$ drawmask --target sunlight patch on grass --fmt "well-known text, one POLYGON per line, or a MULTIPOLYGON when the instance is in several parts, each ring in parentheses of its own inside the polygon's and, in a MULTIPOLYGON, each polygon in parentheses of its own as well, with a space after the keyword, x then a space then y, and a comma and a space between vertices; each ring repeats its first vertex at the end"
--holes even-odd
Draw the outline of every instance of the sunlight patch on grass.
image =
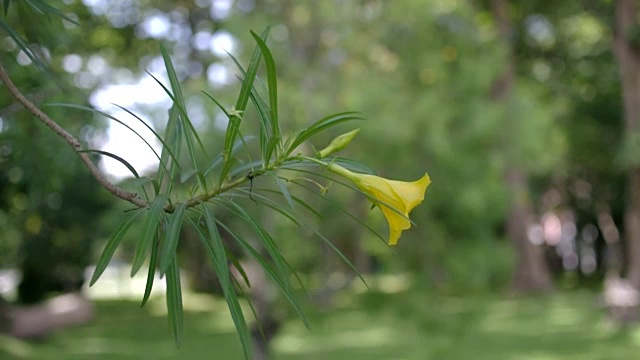
POLYGON ((312 336, 306 336, 302 333, 292 333, 278 337, 274 342, 273 346, 279 353, 288 354, 318 353, 343 348, 366 348, 376 346, 382 346, 394 344, 398 337, 396 332, 391 327, 375 327, 367 329, 363 329, 356 331, 351 331, 335 332, 319 339, 312 336))
POLYGON ((541 353, 525 354, 518 355, 518 360, 565 360, 562 356, 551 354, 544 352, 539 352, 541 353))
POLYGON ((556 326, 573 326, 579 323, 584 319, 581 313, 577 308, 573 307, 573 308, 566 306, 555 306, 550 308, 547 316, 549 325, 556 326))
POLYGON ((0 350, 0 355, 2 355, 3 351, 16 358, 32 358, 32 352, 30 346, 25 342, 8 336, 0 335, 0 350))
POLYGON ((640 327, 639 327, 630 331, 629 337, 635 345, 640 346, 640 327))
POLYGON ((361 293, 365 293, 371 290, 376 290, 388 294, 394 294, 406 291, 410 288, 413 283, 413 276, 408 273, 398 273, 396 274, 389 274, 377 275, 374 277, 365 275, 364 278, 369 288, 360 281, 354 281, 352 285, 352 291, 357 294, 361 293))
POLYGON ((82 355, 94 355, 107 354, 111 353, 113 348, 112 344, 107 340, 103 338, 93 337, 89 337, 76 340, 75 345, 70 353, 82 355))

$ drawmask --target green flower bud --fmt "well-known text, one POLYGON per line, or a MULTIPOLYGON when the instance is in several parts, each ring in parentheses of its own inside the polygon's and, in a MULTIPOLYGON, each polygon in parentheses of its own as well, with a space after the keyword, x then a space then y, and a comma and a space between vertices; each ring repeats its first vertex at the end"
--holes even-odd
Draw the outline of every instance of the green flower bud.
POLYGON ((360 130, 359 128, 354 130, 340 135, 333 140, 331 142, 328 146, 321 150, 317 155, 318 158, 324 158, 343 149, 347 146, 360 130))

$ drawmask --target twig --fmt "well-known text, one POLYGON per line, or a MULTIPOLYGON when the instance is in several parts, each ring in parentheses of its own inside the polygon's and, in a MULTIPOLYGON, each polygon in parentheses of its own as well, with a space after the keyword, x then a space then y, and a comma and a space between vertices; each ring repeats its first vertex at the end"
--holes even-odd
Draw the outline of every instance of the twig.
POLYGON ((15 99, 28 111, 50 128, 67 142, 71 146, 94 177, 105 189, 117 197, 129 202, 140 207, 147 207, 149 204, 134 193, 122 189, 109 181, 106 177, 91 160, 88 154, 80 151, 84 150, 81 142, 47 115, 23 95, 17 87, 13 83, 0 62, 0 79, 4 84, 15 99))

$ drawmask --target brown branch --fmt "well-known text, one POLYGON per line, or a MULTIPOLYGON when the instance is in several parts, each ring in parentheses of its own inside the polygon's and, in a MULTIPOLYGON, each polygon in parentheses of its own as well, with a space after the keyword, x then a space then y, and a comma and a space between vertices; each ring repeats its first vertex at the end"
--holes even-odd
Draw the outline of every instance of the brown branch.
POLYGON ((140 207, 145 207, 149 204, 134 193, 126 191, 112 183, 105 176, 91 160, 88 154, 83 152, 84 148, 79 140, 67 131, 47 115, 23 95, 17 87, 13 83, 0 62, 0 78, 11 94, 23 107, 50 128, 67 142, 71 146, 94 177, 105 189, 117 197, 129 202, 140 207))

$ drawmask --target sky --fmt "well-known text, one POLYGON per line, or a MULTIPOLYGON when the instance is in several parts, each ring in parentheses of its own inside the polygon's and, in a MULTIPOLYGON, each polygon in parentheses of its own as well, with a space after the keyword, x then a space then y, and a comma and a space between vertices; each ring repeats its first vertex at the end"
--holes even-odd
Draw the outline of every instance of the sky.
MULTIPOLYGON (((100 149, 117 155, 128 161, 140 174, 157 169, 158 160, 155 154, 139 136, 143 137, 159 154, 161 150, 160 143, 148 129, 136 118, 119 107, 123 107, 133 112, 152 127, 167 121, 167 112, 171 105, 171 101, 160 85, 150 76, 144 72, 138 76, 125 69, 110 69, 108 64, 97 55, 85 60, 76 54, 69 54, 63 61, 63 67, 67 72, 75 74, 75 83, 80 87, 91 87, 89 73, 95 77, 105 74, 116 74, 110 83, 98 87, 91 95, 90 102, 94 107, 109 114, 125 123, 137 132, 140 136, 118 123, 113 121, 109 123, 106 140, 102 142, 100 149), (150 113, 161 114, 160 118, 152 120, 148 117, 150 113)), ((205 72, 209 84, 213 89, 222 87, 235 81, 233 72, 230 68, 227 52, 234 53, 238 48, 236 40, 228 32, 222 31, 211 32, 203 30, 191 35, 173 14, 158 12, 151 12, 143 14, 137 29, 137 36, 158 39, 170 39, 174 37, 183 37, 195 48, 201 51, 208 51, 217 57, 224 60, 205 65, 198 63, 187 66, 187 76, 200 77, 205 72)), ((118 161, 104 156, 99 166, 111 177, 117 180, 132 176, 130 171, 118 161)), ((190 117, 196 129, 203 128, 208 116, 204 108, 205 104, 195 99, 191 99, 187 106, 190 117)), ((228 0, 200 0, 203 6, 211 6, 211 16, 215 18, 227 17, 232 3, 228 0)), ((162 59, 159 55, 147 62, 146 69, 166 86, 170 87, 162 59)), ((105 2, 84 0, 85 4, 91 7, 93 11, 109 17, 109 7, 103 6, 105 2)), ((121 17, 113 15, 114 22, 122 21, 121 17)), ((175 58, 171 61, 177 64, 183 59, 175 58)), ((214 123, 220 123, 221 119, 213 119, 214 123)))

